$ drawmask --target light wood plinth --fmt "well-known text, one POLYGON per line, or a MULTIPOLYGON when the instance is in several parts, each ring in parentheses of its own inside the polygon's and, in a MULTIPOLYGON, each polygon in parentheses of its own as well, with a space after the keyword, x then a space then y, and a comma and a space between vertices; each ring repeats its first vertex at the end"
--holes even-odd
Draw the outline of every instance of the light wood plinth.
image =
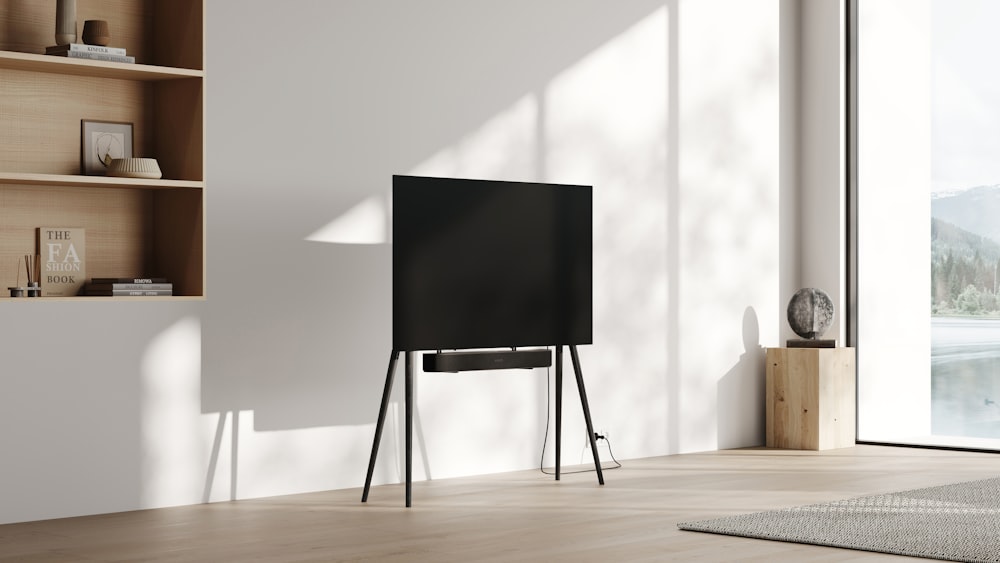
POLYGON ((855 348, 768 348, 766 356, 766 447, 776 448, 821 450, 851 446, 855 444, 856 427, 855 348))

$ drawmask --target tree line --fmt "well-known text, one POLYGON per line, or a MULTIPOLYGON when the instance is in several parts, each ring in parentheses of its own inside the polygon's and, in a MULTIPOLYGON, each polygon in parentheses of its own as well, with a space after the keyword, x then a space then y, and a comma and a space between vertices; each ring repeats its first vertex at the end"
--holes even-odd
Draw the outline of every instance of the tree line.
POLYGON ((932 219, 931 300, 932 315, 977 315, 1000 316, 1000 299, 997 294, 1000 289, 1000 246, 988 238, 979 236, 937 219, 932 219))

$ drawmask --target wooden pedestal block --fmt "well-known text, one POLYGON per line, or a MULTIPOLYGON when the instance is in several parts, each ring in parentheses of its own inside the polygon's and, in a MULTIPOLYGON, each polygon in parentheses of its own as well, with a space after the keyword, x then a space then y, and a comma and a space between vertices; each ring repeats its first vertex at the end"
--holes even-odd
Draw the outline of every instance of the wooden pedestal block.
POLYGON ((856 442, 855 348, 768 348, 766 354, 766 446, 776 448, 819 450, 852 446, 856 442))

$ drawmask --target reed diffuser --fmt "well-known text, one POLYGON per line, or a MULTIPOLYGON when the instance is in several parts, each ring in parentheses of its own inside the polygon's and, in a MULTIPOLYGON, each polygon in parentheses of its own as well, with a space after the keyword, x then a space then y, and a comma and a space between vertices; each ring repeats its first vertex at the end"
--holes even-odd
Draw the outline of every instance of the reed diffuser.
POLYGON ((27 297, 39 297, 41 293, 39 279, 41 269, 40 260, 40 255, 25 255, 25 263, 28 277, 27 284, 27 297))
POLYGON ((10 293, 10 297, 39 297, 41 293, 40 283, 38 278, 41 270, 40 255, 33 255, 27 254, 23 256, 24 267, 27 277, 27 281, 26 286, 21 286, 20 281, 21 262, 22 258, 18 257, 16 284, 14 287, 8 287, 10 293))

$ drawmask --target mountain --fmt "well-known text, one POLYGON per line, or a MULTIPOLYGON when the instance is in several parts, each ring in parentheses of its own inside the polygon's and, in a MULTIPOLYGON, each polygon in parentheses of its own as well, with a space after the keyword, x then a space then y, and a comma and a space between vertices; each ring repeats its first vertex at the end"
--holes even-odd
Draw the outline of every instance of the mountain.
POLYGON ((993 264, 1000 259, 1000 245, 989 238, 967 231, 940 219, 932 217, 931 228, 932 263, 938 263, 950 254, 957 258, 972 260, 978 255, 982 261, 993 264))
POLYGON ((1000 185, 992 185, 975 187, 952 195, 946 195, 932 198, 931 205, 931 216, 951 224, 961 229, 990 239, 995 242, 1000 242, 1000 185))
POLYGON ((966 231, 939 219, 932 218, 931 229, 931 299, 932 315, 975 314, 997 315, 1000 305, 997 296, 1000 267, 1000 245, 980 235, 966 231))

